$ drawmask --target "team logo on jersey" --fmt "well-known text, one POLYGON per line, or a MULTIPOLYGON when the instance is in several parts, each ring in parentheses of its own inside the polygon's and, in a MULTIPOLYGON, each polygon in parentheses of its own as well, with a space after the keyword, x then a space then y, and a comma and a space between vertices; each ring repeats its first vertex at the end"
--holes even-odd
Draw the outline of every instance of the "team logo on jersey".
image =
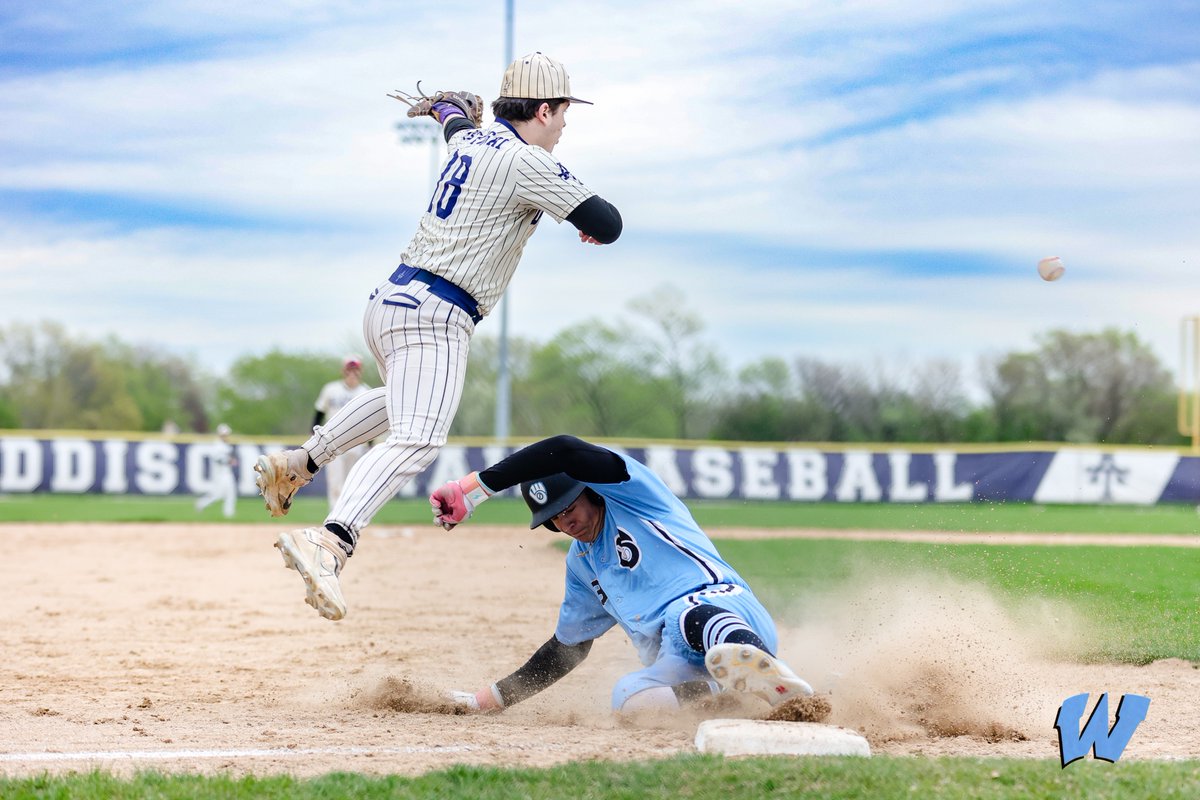
POLYGON ((640 560, 640 550, 635 539, 628 532, 619 528, 615 541, 619 562, 625 568, 632 569, 636 567, 640 560))
POLYGON ((561 162, 556 162, 559 170, 559 177, 565 180, 571 180, 573 176, 571 174, 565 167, 561 162))
POLYGON ((547 501, 548 497, 546 489, 543 483, 539 481, 531 485, 529 491, 529 497, 540 505, 544 505, 547 501))

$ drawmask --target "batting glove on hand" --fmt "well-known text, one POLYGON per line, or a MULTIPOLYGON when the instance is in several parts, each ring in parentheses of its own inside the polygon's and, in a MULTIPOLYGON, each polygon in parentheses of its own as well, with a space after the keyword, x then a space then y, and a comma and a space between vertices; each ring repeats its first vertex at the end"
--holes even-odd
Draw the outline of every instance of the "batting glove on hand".
POLYGON ((469 713, 494 713, 505 709, 494 684, 492 685, 475 693, 460 691, 450 691, 447 695, 448 699, 455 705, 465 710, 469 713))
POLYGON ((455 481, 451 481, 436 489, 429 497, 434 523, 439 524, 446 530, 450 530, 471 516, 475 508, 490 497, 492 493, 480 482, 477 471, 455 481))

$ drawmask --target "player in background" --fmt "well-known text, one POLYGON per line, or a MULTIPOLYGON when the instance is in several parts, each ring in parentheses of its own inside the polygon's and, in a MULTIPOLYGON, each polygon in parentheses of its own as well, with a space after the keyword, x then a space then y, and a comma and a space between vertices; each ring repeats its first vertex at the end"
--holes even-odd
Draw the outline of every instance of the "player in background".
POLYGON ((605 244, 616 241, 623 226, 616 208, 593 192, 552 155, 566 125, 566 114, 573 105, 588 102, 571 96, 568 75, 560 63, 538 52, 514 60, 504 74, 499 98, 491 104, 495 122, 482 130, 454 103, 437 102, 429 112, 442 127, 448 152, 438 183, 401 262, 371 293, 364 315, 364 335, 386 384, 355 397, 298 449, 262 456, 256 465, 257 483, 273 516, 285 514, 297 489, 309 482, 316 471, 349 449, 387 434, 385 441, 371 448, 351 470, 342 493, 322 526, 281 533, 276 543, 287 567, 297 569, 306 584, 306 601, 327 619, 340 620, 347 612, 338 577, 348 557, 354 552, 360 533, 379 509, 432 462, 445 441, 461 397, 470 338, 477 324, 498 304, 516 268, 526 243, 544 217, 573 224, 582 243, 605 244))
POLYGON ((476 692, 453 692, 453 699, 472 712, 498 711, 536 694, 567 674, 587 656, 594 639, 619 624, 637 650, 644 667, 621 678, 612 691, 612 708, 621 712, 679 708, 679 701, 711 693, 714 679, 721 688, 754 693, 774 706, 794 697, 812 695, 811 687, 775 656, 778 644, 775 624, 746 582, 723 558, 684 505, 657 475, 636 460, 571 436, 556 436, 523 448, 489 468, 443 485, 429 495, 436 521, 449 529, 468 518, 476 506, 497 492, 518 484, 532 514, 531 529, 542 526, 574 539, 566 557, 566 588, 554 634, 514 673, 476 692))
POLYGON ((229 426, 223 423, 216 428, 217 440, 211 445, 210 466, 210 489, 195 501, 195 511, 200 512, 216 501, 221 501, 223 513, 226 518, 232 518, 235 514, 237 495, 237 488, 233 469, 237 463, 234 448, 230 441, 231 431, 229 426))
MULTIPOLYGON (((331 381, 323 386, 315 402, 315 412, 312 425, 314 431, 350 401, 370 388, 362 382, 362 359, 356 355, 350 355, 343 360, 340 380, 331 381)), ((331 510, 336 504, 349 471, 368 450, 369 444, 363 443, 341 453, 340 457, 328 463, 325 472, 328 499, 331 510)))

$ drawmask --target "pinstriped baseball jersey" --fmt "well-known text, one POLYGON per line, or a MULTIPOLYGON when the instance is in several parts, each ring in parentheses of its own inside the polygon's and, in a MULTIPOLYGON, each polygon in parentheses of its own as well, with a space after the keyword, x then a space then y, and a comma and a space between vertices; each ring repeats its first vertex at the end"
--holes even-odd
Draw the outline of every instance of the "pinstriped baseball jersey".
POLYGON ((525 143, 506 121, 498 120, 487 128, 467 130, 453 136, 447 146, 449 156, 416 233, 401 257, 403 264, 427 270, 456 284, 475 298, 482 314, 487 315, 500 300, 518 264, 526 243, 544 212, 560 222, 586 200, 595 194, 541 147, 525 143))
POLYGON ((567 555, 566 588, 555 636, 566 645, 594 639, 618 623, 627 634, 645 664, 651 662, 658 651, 664 623, 664 613, 672 601, 707 587, 731 595, 751 595, 748 585, 722 557, 683 504, 656 474, 635 460, 622 455, 631 479, 620 483, 587 483, 606 502, 603 529, 591 544, 574 541, 567 555))

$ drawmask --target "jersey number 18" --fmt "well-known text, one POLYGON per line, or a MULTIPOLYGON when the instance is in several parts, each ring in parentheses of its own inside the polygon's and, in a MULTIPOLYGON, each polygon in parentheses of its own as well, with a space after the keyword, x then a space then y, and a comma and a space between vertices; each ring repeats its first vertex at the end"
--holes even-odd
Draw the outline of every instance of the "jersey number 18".
POLYGON ((447 219, 452 212, 462 190, 462 186, 469 174, 472 162, 471 157, 455 151, 440 176, 426 213, 434 210, 436 200, 436 214, 439 219, 447 219))

